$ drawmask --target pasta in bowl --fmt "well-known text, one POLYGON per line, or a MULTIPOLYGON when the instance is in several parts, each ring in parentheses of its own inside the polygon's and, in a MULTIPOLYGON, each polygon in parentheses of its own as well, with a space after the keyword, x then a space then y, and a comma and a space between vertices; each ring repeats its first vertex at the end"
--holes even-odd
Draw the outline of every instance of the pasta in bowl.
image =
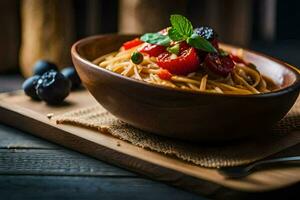
POLYGON ((206 71, 204 67, 199 64, 202 69, 184 75, 172 74, 167 70, 160 67, 157 63, 157 57, 151 57, 146 54, 141 54, 143 61, 138 64, 132 62, 131 58, 139 49, 142 50, 150 44, 144 43, 126 50, 122 47, 119 51, 107 54, 96 59, 93 62, 101 67, 119 74, 139 80, 154 84, 160 85, 173 88, 177 88, 185 90, 190 90, 202 92, 225 94, 259 94, 277 90, 278 88, 271 79, 262 75, 257 69, 255 65, 251 63, 247 63, 241 58, 243 50, 236 51, 241 55, 237 56, 232 54, 229 56, 233 58, 237 61, 232 63, 235 65, 233 71, 225 77, 221 76, 218 76, 206 71))
MULTIPOLYGON (((129 49, 120 49, 126 42, 141 37, 136 35, 101 35, 83 39, 74 44, 72 48, 72 58, 77 71, 85 86, 100 104, 119 119, 133 126, 151 133, 192 141, 223 141, 257 135, 261 135, 262 131, 267 130, 284 116, 290 109, 297 99, 299 92, 299 73, 295 68, 285 63, 259 53, 219 43, 219 48, 228 54, 223 56, 237 55, 242 61, 234 61, 234 68, 215 75, 213 71, 206 71, 206 66, 200 63, 200 67, 194 72, 189 70, 195 70, 191 67, 182 74, 179 67, 179 73, 158 65, 156 61, 145 53, 141 52, 143 58, 140 63, 139 55, 135 58, 138 62, 132 60, 133 53, 145 45, 141 43, 129 49), (249 85, 244 84, 234 77, 233 72, 245 81, 249 85), (158 72, 168 70, 169 74, 160 74, 158 72), (251 62, 255 66, 247 66, 251 62), (225 75, 229 70, 230 76, 225 75), (251 80, 246 77, 250 76, 251 80)), ((231 60, 238 59, 231 56, 231 60)))

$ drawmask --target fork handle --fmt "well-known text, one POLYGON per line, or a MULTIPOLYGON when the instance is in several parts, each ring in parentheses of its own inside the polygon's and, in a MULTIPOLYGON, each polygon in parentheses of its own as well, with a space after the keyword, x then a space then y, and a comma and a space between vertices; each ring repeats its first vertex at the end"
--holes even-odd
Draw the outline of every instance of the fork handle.
POLYGON ((259 161, 253 164, 248 166, 247 168, 252 168, 263 165, 267 164, 280 163, 295 161, 300 161, 300 156, 293 156, 291 157, 287 157, 277 158, 265 160, 259 161))

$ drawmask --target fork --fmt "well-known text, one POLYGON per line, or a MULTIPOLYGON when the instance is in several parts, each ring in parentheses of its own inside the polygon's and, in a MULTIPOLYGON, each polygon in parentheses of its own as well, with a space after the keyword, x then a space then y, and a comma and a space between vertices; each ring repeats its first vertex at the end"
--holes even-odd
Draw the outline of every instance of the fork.
POLYGON ((255 162, 251 164, 247 165, 232 167, 224 167, 219 169, 218 172, 227 178, 241 178, 246 176, 250 174, 254 171, 258 169, 260 167, 266 167, 270 165, 278 164, 293 163, 300 163, 300 156, 294 156, 290 157, 285 157, 270 159, 263 160, 255 162))

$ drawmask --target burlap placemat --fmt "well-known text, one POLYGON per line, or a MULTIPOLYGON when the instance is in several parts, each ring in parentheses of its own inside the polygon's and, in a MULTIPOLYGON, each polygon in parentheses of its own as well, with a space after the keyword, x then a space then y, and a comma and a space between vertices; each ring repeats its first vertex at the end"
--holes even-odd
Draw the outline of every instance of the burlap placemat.
POLYGON ((215 145, 217 146, 207 145, 191 144, 187 142, 171 139, 144 132, 118 120, 108 112, 101 105, 96 105, 55 116, 51 118, 59 124, 71 124, 75 126, 81 126, 94 129, 103 133, 108 133, 120 139, 124 140, 142 148, 144 148, 164 154, 168 156, 172 156, 185 161, 204 167, 217 168, 219 167, 234 166, 245 164, 264 158, 296 144, 300 142, 300 99, 298 99, 295 105, 284 119, 278 122, 277 126, 273 128, 273 133, 266 138, 249 139, 244 141, 240 141, 235 143, 229 143, 222 145, 215 145))

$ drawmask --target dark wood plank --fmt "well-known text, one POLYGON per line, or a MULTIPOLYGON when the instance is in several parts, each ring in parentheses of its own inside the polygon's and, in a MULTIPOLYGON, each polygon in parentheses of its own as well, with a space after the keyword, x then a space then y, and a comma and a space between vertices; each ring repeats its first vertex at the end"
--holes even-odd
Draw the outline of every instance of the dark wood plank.
POLYGON ((24 148, 31 149, 35 149, 39 148, 40 149, 60 149, 63 147, 58 146, 46 141, 28 134, 22 131, 15 129, 11 127, 0 124, 0 149, 20 149, 24 148))
MULTIPOLYGON (((31 185, 42 182, 49 192, 40 191, 36 188, 38 192, 36 196, 50 199, 54 196, 48 194, 56 196, 64 195, 64 192, 57 192, 58 188, 52 188, 51 184, 47 186, 48 181, 39 180, 42 177, 49 175, 54 176, 51 182, 61 182, 61 176, 76 176, 76 180, 79 184, 81 180, 85 180, 87 176, 117 178, 113 180, 117 183, 120 177, 122 179, 120 183, 126 182, 125 178, 131 179, 138 176, 137 175, 122 169, 88 157, 76 152, 70 151, 56 145, 40 139, 8 126, 0 125, 0 193, 2 194, 1 189, 2 187, 1 180, 6 179, 7 175, 18 175, 18 177, 24 175, 34 175, 39 178, 30 179, 27 183, 31 185)), ((141 178, 137 180, 140 183, 138 192, 136 194, 144 193, 148 193, 148 187, 154 189, 157 194, 156 188, 161 186, 169 188, 163 184, 141 178), (140 189, 146 187, 144 190, 140 189)), ((6 186, 7 191, 15 191, 15 184, 6 186)), ((160 196, 168 196, 169 192, 164 190, 163 189, 160 196)), ((133 189, 129 195, 124 195, 123 197, 128 198, 135 194, 133 189)), ((18 199, 21 197, 17 195, 7 196, 13 199, 18 199)), ((107 181, 98 181, 99 186, 107 184, 107 181)), ((81 200, 83 194, 79 191, 76 195, 81 200)), ((72 187, 73 183, 69 183, 72 181, 65 181, 68 187, 72 187)), ((17 182, 14 176, 10 176, 13 182, 17 182)), ((78 185, 79 190, 84 190, 85 187, 78 185)), ((186 199, 190 199, 189 195, 196 196, 188 193, 187 192, 186 199)), ((176 189, 170 187, 168 190, 172 190, 176 191, 176 189)), ((34 198, 33 196, 28 196, 28 200, 34 198)), ((117 199, 120 197, 112 197, 112 199, 117 199)), ((7 192, 7 194, 11 194, 14 192, 7 192)), ((24 194, 24 190, 19 192, 24 194)), ((72 194, 70 198, 75 198, 72 194)), ((69 198, 68 196, 64 196, 64 198, 69 198)))
MULTIPOLYGON (((1 189, 2 187, 1 180, 6 179, 7 175, 32 175, 36 175, 33 177, 43 177, 46 175, 56 176, 52 180, 54 186, 56 181, 60 183, 62 178, 57 176, 76 176, 75 180, 80 184, 80 180, 84 181, 86 176, 101 177, 106 177, 117 178, 113 181, 122 184, 137 176, 137 175, 122 169, 88 157, 76 152, 66 150, 48 142, 27 134, 21 131, 0 124, 0 178, 0 193, 2 194, 1 189), (120 177, 122 180, 118 181, 120 177)), ((169 188, 163 184, 140 178, 137 182, 139 182, 139 189, 146 187, 145 189, 136 193, 137 194, 148 192, 148 187, 153 189, 158 188, 164 187, 169 188)), ((64 192, 57 192, 58 188, 51 188, 52 186, 48 184, 48 181, 42 181, 46 190, 50 190, 45 194, 44 192, 35 194, 39 197, 45 195, 45 198, 52 199, 53 196, 49 195, 51 193, 55 196, 64 195, 64 192)), ((35 178, 23 183, 40 185, 40 181, 39 178, 35 178)), ((111 184, 110 181, 98 181, 99 187, 109 187, 105 184, 111 184)), ((7 190, 5 191, 15 190, 14 185, 7 186, 7 190)), ((71 188, 73 184, 68 179, 65 184, 66 184, 71 188)), ((169 196, 167 191, 163 190, 161 195, 169 196)), ((133 188, 131 194, 124 196, 128 198, 135 193, 133 188)), ((10 198, 17 199, 21 197, 13 195, 8 197, 10 198)), ((14 176, 11 176, 12 182, 18 182, 14 176)), ((82 195, 87 195, 79 193, 78 199, 82 199, 82 195)), ((76 186, 80 190, 84 190, 82 186, 76 186)), ((170 187, 168 190, 172 190, 176 191, 176 189, 170 187)), ((28 196, 28 200, 34 198, 33 196, 28 196)), ((118 200, 119 196, 111 198, 118 200)), ((24 194, 24 190, 19 192, 24 194)), ((75 198, 72 194, 70 198, 75 198)), ((69 198, 68 196, 64 196, 64 198, 69 198)), ((117 190, 113 188, 109 190, 117 190)), ((187 193, 189 195, 196 196, 191 194, 187 193)))
MULTIPOLYGON (((62 149, 26 149, 0 149, 0 182, 1 184, 1 179, 7 175, 17 175, 19 176, 23 174, 30 175, 36 175, 32 177, 38 177, 48 175, 55 177, 56 181, 61 181, 61 177, 57 177, 56 175, 61 176, 76 176, 76 180, 81 178, 79 176, 84 178, 81 180, 86 180, 87 176, 117 178, 126 179, 124 178, 132 179, 135 175, 113 166, 111 166, 100 161, 95 160, 74 152, 62 149)), ((270 193, 263 193, 258 195, 252 194, 238 194, 234 192, 219 191, 210 197, 225 199, 234 199, 238 198, 249 199, 265 199, 269 197, 282 196, 287 193, 291 195, 297 195, 297 187, 299 184, 283 190, 270 193)), ((36 197, 40 196, 47 199, 52 199, 53 195, 60 197, 61 193, 56 191, 59 189, 52 188, 49 186, 43 186, 48 189, 48 197, 43 190, 38 190, 36 197)), ((16 190, 14 183, 13 185, 5 186, 7 190, 7 194, 13 193, 14 190, 21 193, 25 192, 16 190)), ((79 199, 86 195, 80 192, 84 186, 79 185, 78 187, 80 191, 75 194, 79 199)), ((38 184, 31 181, 41 182, 40 178, 36 178, 29 181, 28 184, 38 184)), ((74 183, 70 181, 64 182, 69 185, 64 187, 70 188, 74 183)), ((13 194, 12 199, 20 199, 21 197, 13 194)), ((135 192, 140 193, 146 192, 140 189, 141 185, 137 191, 135 192)), ((128 196, 124 194, 123 198, 131 197, 133 191, 128 196)), ((98 184, 107 184, 107 181, 103 181, 98 184)), ((26 136, 28 136, 20 131, 15 131, 26 136)), ((19 134, 13 134, 12 137, 17 137, 19 134)), ((152 182, 155 185, 161 185, 160 183, 152 182)), ((2 195, 1 188, 3 187, 0 183, 0 192, 2 195)), ((63 197, 68 198, 73 198, 67 195, 63 197)), ((33 198, 33 196, 29 196, 28 199, 33 198)), ((146 185, 149 184, 146 180, 146 185)), ((187 195, 188 200, 190 195, 187 195)), ((32 137, 38 140, 38 138, 32 137)), ((42 181, 45 185, 45 181, 42 181)), ((151 186, 154 188, 157 186, 151 186)), ((152 190, 156 192, 158 190, 152 190)))
MULTIPOLYGON (((124 182, 124 177, 130 179, 138 176, 135 174, 125 170, 88 157, 76 152, 70 151, 56 145, 40 139, 8 126, 0 125, 0 189, 1 187, 1 179, 7 175, 16 175, 20 176, 25 175, 34 175, 38 177, 46 176, 48 175, 55 176, 58 182, 62 178, 58 176, 76 176, 78 180, 80 175, 84 180, 88 176, 101 177, 122 178, 122 182, 124 182)), ((166 187, 163 183, 151 182, 155 186, 150 186, 155 189, 159 185, 166 187)), ((56 190, 52 188, 47 188, 50 190, 57 195, 59 195, 56 190)), ((139 178, 142 180, 146 180, 146 187, 150 187, 147 179, 139 178)), ((162 196, 167 195, 169 191, 164 191, 162 196)), ((13 186, 8 188, 8 190, 14 190, 13 186)), ((13 196, 12 199, 18 199, 18 196, 13 196)), ((99 185, 106 184, 105 180, 102 184, 99 181, 99 185)), ((51 200, 51 195, 45 196, 51 200)), ((137 195, 143 191, 138 190, 137 195)), ((124 196, 129 198, 132 194, 124 196)), ((144 187, 142 182, 140 187, 144 187)), ((27 184, 31 184, 30 180, 27 184)), ((189 199, 189 194, 186 198, 189 199)), ((39 196, 44 196, 40 194, 39 196)))
POLYGON ((137 175, 120 168, 112 166, 103 162, 93 159, 75 152, 62 149, 58 150, 40 149, 0 149, 0 175, 6 174, 23 175, 50 175, 73 176, 114 176, 119 177, 123 176, 130 177, 136 177, 137 175))
POLYGON ((4 125, 0 125, 0 174, 20 174, 43 175, 51 174, 52 175, 64 175, 71 176, 75 175, 80 176, 128 176, 132 177, 136 175, 123 169, 102 162, 73 151, 67 150, 62 147, 25 133, 21 131, 4 125))
POLYGON ((193 194, 166 185, 153 182, 154 181, 138 178, 122 178, 100 177, 67 177, 59 176, 61 177, 51 176, 0 176, 0 189, 1 199, 21 199, 25 200, 56 199, 69 199, 73 200, 92 199, 99 199, 103 200, 107 199, 111 200, 118 199, 142 199, 146 200, 161 199, 171 200, 182 199, 188 200, 195 199, 206 199, 193 194))

